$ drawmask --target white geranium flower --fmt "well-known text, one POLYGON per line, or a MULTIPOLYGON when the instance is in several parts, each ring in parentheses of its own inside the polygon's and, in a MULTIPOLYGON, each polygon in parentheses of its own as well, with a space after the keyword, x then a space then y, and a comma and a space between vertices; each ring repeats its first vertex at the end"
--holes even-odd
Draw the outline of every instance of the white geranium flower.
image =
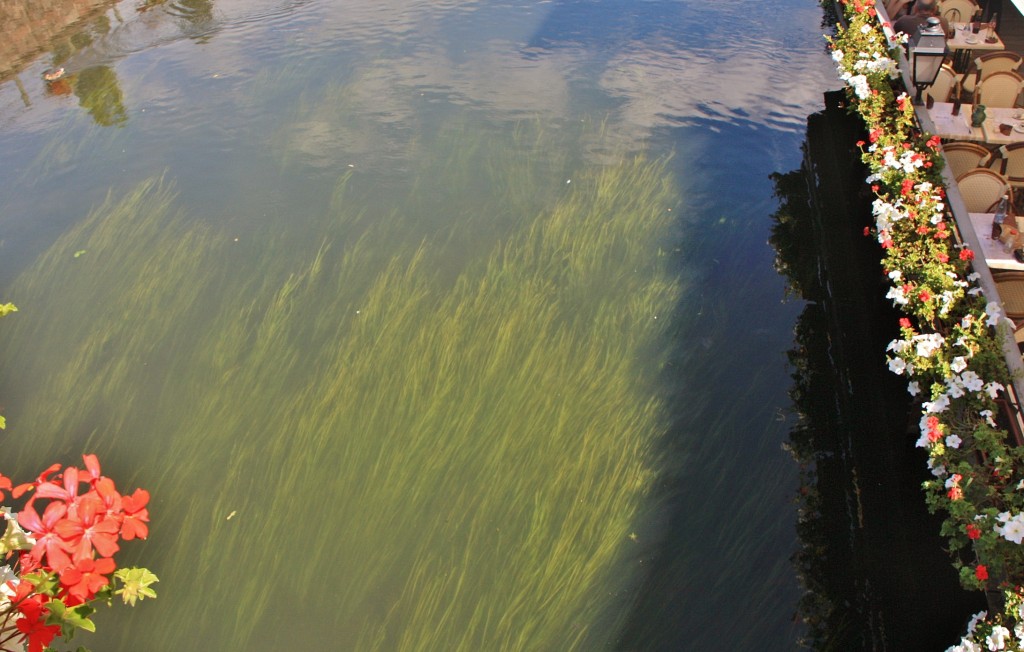
POLYGON ((958 377, 958 382, 966 389, 973 392, 981 392, 985 385, 983 380, 973 370, 967 370, 958 377))
POLYGON ((868 81, 865 75, 861 74, 857 75, 852 75, 849 73, 845 73, 841 76, 851 87, 859 99, 868 99, 871 95, 871 89, 868 81))
POLYGON ((941 293, 938 298, 942 303, 939 313, 943 317, 947 316, 955 304, 956 298, 952 291, 946 290, 941 293))
POLYGON ((920 389, 918 381, 912 381, 908 383, 908 393, 913 396, 920 394, 920 389))
POLYGON ((1005 649, 1006 641, 1010 634, 1008 629, 1000 625, 995 625, 990 635, 986 637, 986 642, 990 651, 1002 650, 1005 649))
POLYGON ((1003 317, 1002 309, 998 302, 990 302, 986 304, 985 312, 988 316, 986 324, 993 327, 997 326, 1003 317))
POLYGON ((994 415, 992 411, 987 409, 979 412, 979 415, 983 417, 990 426, 994 428, 997 427, 996 423, 994 419, 994 415))
POLYGON ((977 624, 987 618, 987 611, 980 611, 973 616, 970 620, 967 627, 967 634, 969 635, 973 634, 976 628, 977 624))
POLYGON ((905 361, 901 358, 896 357, 889 360, 888 366, 890 371, 898 375, 902 375, 905 371, 907 366, 905 361))
POLYGON ((905 340, 899 339, 894 339, 887 345, 886 350, 894 352, 899 355, 904 353, 911 347, 911 343, 905 340))
POLYGON ((899 270, 894 270, 888 273, 888 277, 894 281, 898 281, 902 279, 902 272, 899 270))
MULTIPOLYGON (((875 221, 876 229, 880 232, 889 230, 894 223, 906 218, 907 214, 898 206, 885 201, 880 198, 876 198, 873 202, 872 206, 872 210, 875 221)), ((880 178, 872 179, 869 176, 868 184, 881 180, 880 178)))
POLYGON ((0 595, 4 596, 3 600, 7 600, 15 594, 15 592, 7 582, 12 582, 16 585, 21 581, 8 565, 5 565, 0 567, 0 595))
POLYGON ((939 350, 945 341, 942 335, 937 333, 925 334, 915 336, 912 340, 916 345, 916 351, 918 356, 927 358, 932 356, 938 350, 939 350))
POLYGON ((1020 545, 1024 539, 1024 514, 1016 514, 1011 516, 1009 512, 1001 512, 997 518, 1003 525, 997 525, 993 528, 995 532, 1007 540, 1020 545))
POLYGON ((959 398, 963 396, 965 392, 963 386, 959 381, 959 377, 946 378, 947 392, 950 398, 959 398))
POLYGON ((832 57, 834 61, 838 62, 842 60, 844 56, 842 50, 837 49, 832 52, 832 57))
POLYGON ((950 368, 953 372, 958 373, 962 372, 967 366, 966 358, 962 356, 956 356, 950 364, 950 368))
POLYGON ((945 443, 947 447, 954 449, 958 449, 962 443, 962 439, 956 434, 951 434, 946 438, 945 443))
POLYGON ((922 406, 926 413, 940 413, 948 409, 951 400, 947 394, 943 394, 934 400, 929 402, 925 402, 922 406))
POLYGON ((889 291, 886 296, 886 298, 891 299, 895 305, 905 305, 909 303, 909 301, 902 287, 894 286, 889 291))
POLYGON ((1005 388, 1001 383, 993 381, 986 384, 984 389, 989 395, 993 399, 997 398, 999 392, 1004 390, 1005 388))

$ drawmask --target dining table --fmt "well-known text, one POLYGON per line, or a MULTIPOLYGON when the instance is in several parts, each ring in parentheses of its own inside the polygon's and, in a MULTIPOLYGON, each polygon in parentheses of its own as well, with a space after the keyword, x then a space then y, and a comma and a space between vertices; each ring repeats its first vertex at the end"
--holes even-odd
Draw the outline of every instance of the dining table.
POLYGON ((1005 49, 1005 44, 1002 39, 994 29, 989 29, 986 23, 981 23, 982 26, 976 34, 972 28, 973 23, 951 23, 953 36, 947 39, 947 48, 953 52, 953 67, 958 72, 965 72, 969 69, 971 60, 975 51, 996 51, 1005 49))
POLYGON ((989 268, 996 270, 1009 270, 1024 271, 1024 263, 1017 261, 1012 252, 1007 250, 1001 242, 991 237, 992 225, 994 213, 969 213, 970 220, 981 246, 981 252, 974 252, 983 256, 989 268))
POLYGON ((1024 108, 985 107, 986 118, 980 127, 972 126, 973 105, 964 103, 960 106, 958 114, 953 114, 955 103, 935 102, 932 106, 925 109, 934 126, 933 134, 945 140, 959 140, 1001 145, 1024 142, 1024 108))

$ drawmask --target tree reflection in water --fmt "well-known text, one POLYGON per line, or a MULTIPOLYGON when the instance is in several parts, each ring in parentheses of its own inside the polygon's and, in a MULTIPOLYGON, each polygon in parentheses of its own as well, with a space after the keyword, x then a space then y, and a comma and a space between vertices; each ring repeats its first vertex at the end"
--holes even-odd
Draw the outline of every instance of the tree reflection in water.
POLYGON ((79 73, 73 85, 74 93, 79 99, 79 105, 87 111, 98 125, 105 126, 114 126, 122 124, 127 121, 127 114, 123 102, 124 98, 115 72, 108 66, 95 66, 84 70, 79 73))
POLYGON ((926 475, 925 460, 907 432, 916 412, 901 381, 885 369, 884 345, 896 335, 897 316, 885 300, 878 245, 861 233, 871 217, 869 196, 864 194, 866 174, 852 145, 859 137, 860 124, 843 111, 841 94, 828 94, 826 111, 810 117, 804 164, 799 170, 772 176, 781 206, 775 214, 771 241, 777 252, 776 269, 787 278, 791 293, 808 302, 795 327, 795 347, 788 353, 794 382, 790 393, 798 419, 789 436, 789 451, 800 466, 801 484, 797 497, 799 549, 792 558, 805 591, 797 610, 807 629, 804 645, 815 650, 886 650, 943 649, 955 641, 969 615, 985 607, 983 595, 963 593, 942 546, 938 520, 927 514, 920 486, 926 475))

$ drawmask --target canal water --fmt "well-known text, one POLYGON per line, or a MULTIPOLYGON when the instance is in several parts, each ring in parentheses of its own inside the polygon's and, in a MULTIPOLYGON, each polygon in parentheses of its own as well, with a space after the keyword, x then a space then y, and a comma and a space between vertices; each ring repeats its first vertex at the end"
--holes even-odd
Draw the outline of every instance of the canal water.
POLYGON ((94 451, 123 490, 143 486, 152 493, 150 540, 124 544, 125 563, 143 563, 160 576, 157 600, 98 614, 99 632, 79 641, 96 650, 635 650, 792 649, 804 632, 794 617, 801 594, 794 572, 797 468, 782 446, 791 427, 787 352, 802 302, 787 300, 768 239, 776 204, 770 173, 798 168, 806 119, 836 81, 822 38, 822 9, 812 0, 415 1, 411 0, 135 0, 113 3, 53 0, 4 16, 15 44, 0 56, 0 289, 20 310, 0 324, 0 398, 7 419, 2 471, 20 481, 94 451), (41 74, 58 65, 66 76, 47 84, 41 74))

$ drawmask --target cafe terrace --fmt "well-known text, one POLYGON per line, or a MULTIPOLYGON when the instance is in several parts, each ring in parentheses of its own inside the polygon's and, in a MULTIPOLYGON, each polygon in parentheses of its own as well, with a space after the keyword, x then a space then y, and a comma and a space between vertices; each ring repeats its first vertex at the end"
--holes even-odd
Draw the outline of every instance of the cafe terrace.
POLYGON ((876 237, 883 250, 883 269, 890 286, 887 296, 906 316, 899 319, 900 334, 885 351, 890 370, 908 379, 908 391, 922 402, 917 446, 926 450, 932 478, 923 484, 929 509, 945 517, 942 529, 963 587, 984 591, 990 607, 971 618, 962 640, 948 650, 1024 650, 1024 479, 1024 428, 1019 399, 1024 389, 1024 234, 1024 221, 1016 219, 1024 205, 1024 79, 1020 74, 1024 44, 1024 7, 991 1, 985 9, 968 0, 939 0, 940 16, 914 29, 914 34, 895 33, 882 1, 839 0, 840 28, 830 44, 852 106, 865 122, 868 137, 857 144, 870 171, 867 180, 874 194, 873 223, 864 234, 876 237))
MULTIPOLYGON (((946 34, 945 52, 938 70, 930 86, 914 81, 914 36, 910 37, 898 60, 906 87, 919 96, 915 114, 923 131, 940 137, 946 165, 942 172, 950 209, 963 242, 979 255, 972 262, 986 296, 998 297, 1015 327, 1006 333, 1006 360, 1014 382, 1008 394, 1024 395, 1024 366, 1020 350, 1024 339, 1024 265, 1013 252, 1024 247, 1024 235, 1011 242, 1009 229, 999 238, 993 238, 992 219, 1003 195, 1009 197, 1011 211, 1022 215, 1020 227, 1024 227, 1024 145, 1024 78, 1021 74, 1024 46, 1024 0, 1015 0, 996 24, 983 21, 983 9, 969 2, 948 0, 938 3, 952 34, 946 34), (978 105, 985 107, 983 117, 974 110, 978 105)), ((1024 425, 1016 396, 1007 405, 1017 406, 1007 424, 1018 443, 1024 444, 1024 425)), ((884 31, 891 37, 891 23, 880 0, 875 6, 884 31)), ((924 55, 918 63, 918 73, 926 66, 924 55)))

